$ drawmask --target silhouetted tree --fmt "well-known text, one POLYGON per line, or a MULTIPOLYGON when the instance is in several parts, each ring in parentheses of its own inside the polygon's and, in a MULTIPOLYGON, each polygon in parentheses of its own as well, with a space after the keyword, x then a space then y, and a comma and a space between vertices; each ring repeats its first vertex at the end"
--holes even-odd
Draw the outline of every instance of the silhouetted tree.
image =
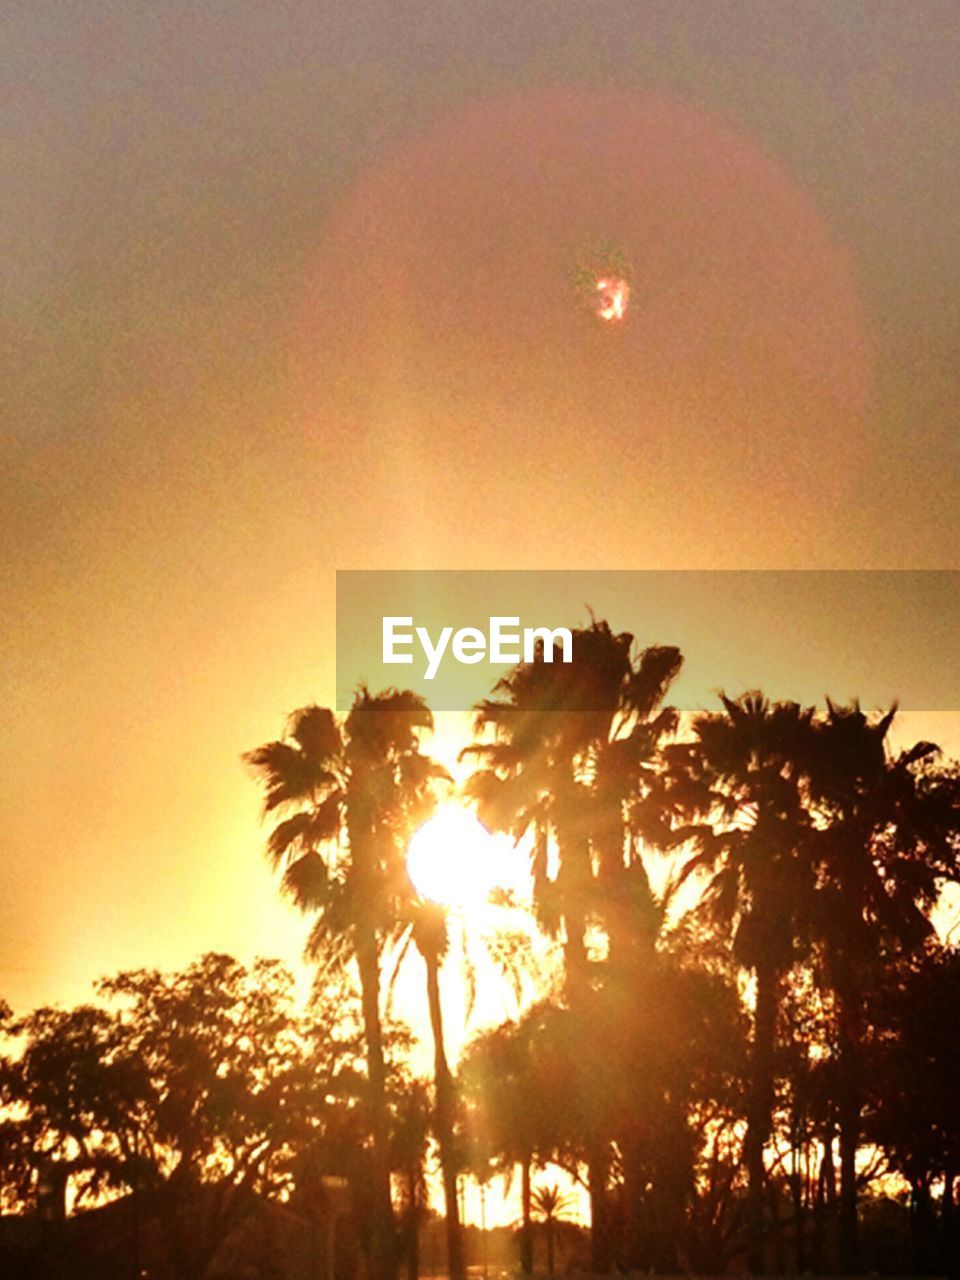
POLYGON ((921 952, 887 973, 885 984, 868 1011, 874 1029, 869 1061, 865 1137, 883 1148, 891 1167, 904 1178, 910 1189, 913 1259, 917 1274, 945 1273, 954 1277, 960 1270, 956 1213, 956 1192, 960 1163, 960 1092, 957 1088, 957 1065, 960 1060, 960 1022, 955 1015, 960 1006, 960 951, 931 941, 921 952), (939 1220, 935 1211, 935 1188, 940 1185, 939 1220))
POLYGON ((574 1198, 571 1194, 562 1192, 557 1183, 540 1185, 534 1188, 531 1197, 531 1207, 536 1220, 543 1224, 547 1248, 547 1264, 548 1274, 552 1276, 555 1271, 555 1236, 557 1224, 566 1220, 566 1216, 574 1206, 574 1198))
POLYGON ((695 716, 691 740, 665 747, 663 788, 656 800, 673 824, 673 840, 693 846, 676 876, 676 890, 695 874, 708 876, 697 910, 716 928, 731 935, 735 956, 754 977, 754 1019, 745 1151, 749 1187, 747 1225, 748 1265, 755 1274, 763 1270, 764 1149, 771 1131, 774 1096, 774 1058, 782 976, 795 958, 801 914, 810 895, 811 877, 804 838, 811 824, 804 784, 811 748, 813 712, 794 703, 770 703, 757 692, 734 699, 722 696, 723 711, 695 716))
POLYGON ((288 1184, 291 1151, 320 1124, 326 1087, 303 1050, 310 1031, 294 1014, 292 977, 276 962, 258 962, 250 971, 228 956, 209 954, 179 973, 129 971, 98 985, 109 1007, 83 1006, 71 1011, 40 1009, 9 1029, 25 1041, 21 1056, 4 1062, 2 1096, 8 1126, 19 1127, 31 1153, 20 1195, 35 1200, 43 1180, 88 1201, 129 1191, 139 1217, 159 1224, 171 1269, 180 1280, 196 1280, 205 1275, 227 1236, 250 1215, 261 1197, 278 1195, 288 1184))
POLYGON ((136 1110, 147 1085, 147 1077, 131 1055, 124 1029, 115 1014, 91 1004, 72 1009, 40 1008, 21 1020, 7 1019, 3 1034, 24 1044, 20 1055, 3 1061, 0 1076, 0 1101, 5 1115, 0 1127, 4 1198, 9 1209, 38 1209, 55 1218, 65 1217, 68 1188, 79 1205, 133 1184, 137 1168, 136 1110))
MULTIPOLYGON (((486 822, 519 838, 533 832, 535 896, 540 923, 551 936, 563 934, 566 998, 572 1007, 588 1000, 590 982, 587 931, 592 924, 606 924, 610 944, 618 953, 632 946, 637 935, 634 915, 646 907, 646 880, 625 820, 643 767, 650 759, 661 736, 675 724, 674 712, 656 712, 682 661, 678 649, 650 648, 634 658, 632 635, 613 633, 605 621, 574 630, 570 664, 541 648, 533 661, 520 663, 498 682, 491 697, 476 707, 475 728, 478 740, 463 753, 482 762, 468 785, 486 822), (551 846, 556 852, 556 871, 551 871, 551 846)), ((611 1259, 607 1198, 612 1153, 608 1138, 598 1132, 586 1153, 591 1201, 593 1269, 608 1271, 611 1259)))
POLYGON ((328 709, 310 705, 291 716, 286 737, 249 752, 246 758, 261 780, 265 794, 265 812, 281 819, 269 835, 267 851, 272 863, 283 871, 283 890, 315 920, 308 946, 309 955, 355 959, 359 974, 370 1090, 368 1098, 374 1157, 373 1255, 377 1280, 395 1280, 397 1256, 391 1194, 386 1085, 380 1005, 382 947, 394 934, 410 889, 404 861, 406 834, 431 781, 442 772, 420 749, 419 733, 432 727, 432 717, 423 700, 411 693, 390 690, 375 696, 361 687, 342 725, 328 709))
POLYGON ((827 1219, 835 1210, 836 1190, 832 1156, 836 1132, 836 1061, 830 1051, 833 1040, 833 1011, 829 995, 821 990, 816 977, 817 961, 815 948, 806 964, 796 966, 786 977, 781 1012, 777 1067, 781 1115, 777 1141, 780 1181, 792 1211, 793 1268, 799 1273, 823 1269, 827 1219))
POLYGON ((466 1269, 458 1192, 459 1158, 454 1139, 456 1104, 456 1091, 446 1052, 440 985, 440 968, 449 946, 445 910, 438 904, 425 901, 418 904, 412 926, 412 938, 425 963, 428 1011, 433 1043, 434 1063, 434 1125, 439 1151, 444 1197, 449 1280, 464 1280, 466 1269))
POLYGON ((420 1228, 428 1207, 427 1155, 432 1123, 432 1109, 426 1086, 422 1081, 402 1075, 393 1088, 392 1164, 402 1184, 402 1236, 406 1266, 407 1280, 418 1280, 420 1271, 420 1228))
POLYGON ((516 1166, 520 1168, 521 1190, 520 1259, 523 1274, 533 1274, 532 1171, 538 1162, 548 1160, 556 1144, 560 1116, 541 1087, 545 1064, 535 1016, 528 1016, 517 1022, 506 1022, 473 1038, 464 1055, 460 1073, 470 1116, 470 1146, 475 1159, 485 1168, 493 1164, 500 1168, 509 1184, 516 1166))
POLYGON ((930 912, 943 885, 960 875, 960 789, 955 775, 930 769, 939 749, 926 741, 893 755, 887 741, 896 710, 871 720, 855 702, 845 707, 828 704, 828 714, 818 722, 811 791, 819 820, 809 842, 816 862, 817 888, 812 915, 824 951, 826 976, 836 1002, 841 1195, 840 1214, 840 1267, 849 1274, 857 1270, 857 1157, 864 1092, 863 1053, 865 995, 878 982, 882 967, 893 963, 898 955, 918 950, 933 933, 930 912))

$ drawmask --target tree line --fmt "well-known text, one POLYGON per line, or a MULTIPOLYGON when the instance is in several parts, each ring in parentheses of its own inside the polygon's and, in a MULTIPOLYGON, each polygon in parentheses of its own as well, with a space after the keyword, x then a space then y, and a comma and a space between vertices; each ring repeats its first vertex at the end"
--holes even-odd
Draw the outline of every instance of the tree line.
POLYGON ((359 690, 346 716, 312 705, 291 715, 282 737, 247 753, 270 826, 266 847, 284 892, 312 921, 307 952, 319 975, 307 1012, 295 1007, 289 975, 265 962, 252 972, 226 957, 208 956, 182 974, 130 973, 102 984, 104 1003, 5 1019, 16 1045, 2 1061, 1 1190, 9 1208, 33 1208, 54 1182, 82 1198, 127 1195, 158 1228, 172 1275, 206 1276, 235 1225, 265 1198, 307 1210, 336 1176, 346 1180, 360 1252, 371 1280, 416 1276, 431 1153, 439 1160, 450 1280, 463 1280, 466 1268, 457 1186, 464 1173, 520 1179, 519 1267, 533 1271, 533 1218, 554 1222, 560 1192, 534 1185, 538 1172, 556 1166, 582 1185, 591 1210, 584 1269, 665 1273, 915 1271, 957 1274, 956 1180, 960 1169, 960 1096, 956 1084, 960 955, 934 927, 942 890, 960 877, 960 774, 931 742, 893 748, 894 710, 868 715, 855 702, 812 707, 748 692, 687 718, 668 702, 683 659, 676 647, 648 647, 596 620, 574 631, 572 663, 518 663, 475 710, 465 798, 486 825, 530 847, 535 920, 561 953, 561 975, 516 1019, 475 1036, 455 1071, 446 1054, 439 976, 450 947, 444 908, 419 898, 406 872, 406 842, 453 783, 428 753, 431 714, 412 692, 359 690), (410 1075, 405 1034, 385 1013, 390 964, 408 942, 422 955, 434 1070, 429 1083, 410 1075))

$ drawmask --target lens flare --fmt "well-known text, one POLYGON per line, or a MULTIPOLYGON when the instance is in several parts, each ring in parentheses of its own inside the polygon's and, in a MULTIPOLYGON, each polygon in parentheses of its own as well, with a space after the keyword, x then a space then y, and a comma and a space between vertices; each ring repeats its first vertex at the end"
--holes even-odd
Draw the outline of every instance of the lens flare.
POLYGON ((629 285, 625 279, 618 277, 605 277, 598 280, 595 287, 596 295, 595 310, 598 317, 605 322, 619 322, 625 318, 629 300, 629 285))

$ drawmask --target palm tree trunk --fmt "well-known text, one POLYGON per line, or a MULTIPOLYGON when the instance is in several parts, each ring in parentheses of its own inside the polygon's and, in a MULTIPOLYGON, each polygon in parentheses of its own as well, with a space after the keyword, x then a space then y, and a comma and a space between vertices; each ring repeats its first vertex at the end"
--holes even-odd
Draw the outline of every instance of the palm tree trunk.
MULTIPOLYGON (((588 954, 585 940, 586 918, 583 902, 583 881, 590 876, 589 848, 577 821, 569 822, 565 819, 557 821, 556 835, 561 858, 556 887, 561 891, 563 903, 565 1000, 569 1008, 581 1011, 585 1009, 590 995, 588 954)), ((586 1155, 591 1221, 590 1233, 591 1269, 596 1275, 610 1271, 611 1260, 607 1185, 610 1161, 609 1145, 599 1133, 588 1136, 586 1155)), ((578 803, 574 789, 566 798, 565 809, 567 815, 577 812, 578 803)))
POLYGON ((531 1211, 532 1188, 531 1183, 531 1170, 532 1158, 528 1153, 522 1162, 521 1171, 521 1196, 522 1206, 521 1249, 521 1269, 524 1275, 533 1275, 533 1227, 531 1211))
POLYGON ((862 1103, 861 1024, 860 996, 845 972, 838 984, 839 1061, 838 1106, 840 1162, 839 1262, 841 1272, 846 1275, 855 1275, 859 1268, 856 1155, 859 1146, 862 1103))
POLYGON ((643 1211, 643 1198, 646 1182, 643 1165, 641 1145, 636 1133, 635 1123, 627 1136, 619 1139, 621 1145, 623 1222, 622 1235, 622 1264, 627 1272, 649 1270, 650 1262, 645 1246, 643 1211))
POLYGON ((951 1278, 956 1277, 960 1271, 958 1266, 955 1195, 956 1171, 954 1163, 949 1161, 944 1172, 944 1184, 941 1205, 941 1255, 939 1270, 951 1278))
POLYGON ((580 1006, 588 991, 588 964, 586 948, 584 940, 584 924, 583 915, 568 910, 564 916, 565 939, 564 946, 564 979, 567 1003, 571 1006, 580 1006))
POLYGON ((555 1227, 554 1220, 548 1217, 546 1224, 547 1247, 548 1261, 548 1274, 553 1277, 555 1269, 554 1244, 554 1231, 555 1227))
POLYGON ((419 1166, 413 1165, 407 1173, 407 1197, 405 1230, 406 1240, 406 1272, 407 1280, 419 1280, 420 1268, 420 1208, 418 1202, 418 1185, 420 1174, 419 1166))
POLYGON ((747 1219, 747 1266, 751 1274, 760 1275, 764 1270, 764 1186, 765 1182, 764 1149, 771 1130, 774 1089, 774 1058, 777 1012, 779 1001, 779 984, 777 972, 772 966, 758 965, 756 969, 756 999, 751 1067, 750 1092, 744 1148, 748 1179, 747 1219))
POLYGON ((435 1079, 435 1118, 444 1190, 449 1280, 465 1280, 466 1271, 457 1190, 457 1172, 453 1144, 454 1091, 453 1082, 445 1052, 439 984, 439 963, 436 954, 428 952, 424 957, 426 966, 429 1013, 434 1045, 435 1079))
MULTIPOLYGON (((587 1142, 587 1177, 591 1222, 590 1232, 591 1270, 596 1274, 606 1274, 610 1269, 611 1259, 607 1198, 607 1186, 610 1160, 608 1144, 597 1134, 587 1142)), ((569 1008, 583 1009, 589 995, 588 962, 584 938, 585 926, 584 913, 568 904, 564 914, 565 941, 564 946, 564 963, 566 998, 569 1008)))
POLYGON ((802 1144, 798 1141, 793 1144, 791 1165, 790 1188, 793 1210, 795 1241, 795 1253, 793 1267, 795 1274, 801 1275, 806 1272, 806 1213, 803 1195, 802 1154, 802 1144))
POLYGON ((388 1137, 388 1114, 386 1092, 386 1074, 380 1013, 380 968, 376 940, 372 936, 358 939, 357 952, 368 1073, 370 1126, 373 1143, 372 1177, 373 1181, 372 1242, 372 1280, 397 1280, 396 1232, 391 1193, 391 1176, 388 1137))
POLYGON ((610 1271, 612 1261, 607 1191, 610 1158, 608 1149, 602 1144, 594 1143, 588 1154, 587 1168, 591 1221, 590 1243, 591 1251, 591 1271, 596 1274, 605 1274, 610 1271))
POLYGON ((681 1260, 685 1240, 689 1237, 688 1209, 695 1195, 695 1173, 685 1110, 675 1099, 664 1099, 660 1109, 657 1131, 653 1136, 654 1146, 658 1153, 649 1201, 652 1230, 652 1265, 657 1274, 675 1275, 686 1269, 681 1260))

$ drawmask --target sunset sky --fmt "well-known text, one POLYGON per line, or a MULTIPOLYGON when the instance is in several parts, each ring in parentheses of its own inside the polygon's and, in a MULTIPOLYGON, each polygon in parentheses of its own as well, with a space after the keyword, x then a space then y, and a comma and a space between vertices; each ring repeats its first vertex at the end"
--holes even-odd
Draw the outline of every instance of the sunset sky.
MULTIPOLYGON (((960 180, 957 145, 959 30, 955 4, 628 3, 622 0, 210 3, 112 1, 70 6, 35 0, 7 8, 0 30, 4 231, 2 521, 2 863, 0 867, 0 993, 16 1007, 84 997, 94 976, 126 966, 182 964, 204 949, 297 956, 303 925, 279 900, 263 858, 258 795, 239 756, 279 732, 288 710, 334 697, 334 573, 339 568, 959 568, 960 180), (579 262, 603 241, 630 261, 630 313, 616 330, 597 323, 570 283, 579 262)), ((906 727, 960 749, 957 717, 912 715, 906 727)), ((645 640, 643 619, 613 619, 645 640)), ((932 661, 907 635, 908 659, 932 661)))

